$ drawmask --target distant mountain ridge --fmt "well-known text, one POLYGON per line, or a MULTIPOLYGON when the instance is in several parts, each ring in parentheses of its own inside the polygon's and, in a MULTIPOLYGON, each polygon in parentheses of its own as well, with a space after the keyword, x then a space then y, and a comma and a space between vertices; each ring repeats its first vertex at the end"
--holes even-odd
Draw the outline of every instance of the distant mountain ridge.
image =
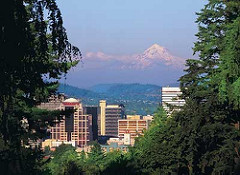
POLYGON ((109 95, 114 95, 131 94, 138 94, 155 93, 160 89, 161 89, 161 87, 156 85, 144 84, 135 83, 133 84, 102 84, 96 85, 90 88, 93 92, 100 93, 105 93, 109 95))
POLYGON ((85 56, 86 60, 92 60, 99 61, 103 63, 110 64, 112 68, 113 67, 119 69, 132 69, 139 70, 139 69, 143 70, 151 68, 155 66, 162 66, 169 67, 169 69, 178 70, 178 69, 182 70, 184 67, 185 59, 173 55, 168 49, 157 44, 154 44, 148 48, 141 53, 139 53, 131 55, 112 55, 102 52, 87 52, 85 56))
POLYGON ((58 91, 64 93, 69 96, 78 98, 82 99, 84 105, 98 105, 99 101, 103 99, 107 100, 107 103, 114 103, 119 104, 121 103, 125 105, 127 114, 139 114, 143 115, 150 114, 154 113, 158 106, 160 102, 161 96, 161 87, 156 85, 146 84, 140 84, 134 83, 136 84, 102 84, 96 85, 88 89, 84 89, 64 84, 60 84, 58 91))
POLYGON ((90 90, 80 88, 76 87, 66 84, 60 84, 58 90, 58 92, 64 93, 69 96, 76 97, 80 98, 80 97, 84 98, 86 97, 91 98, 100 96, 99 95, 99 94, 94 92, 90 90))

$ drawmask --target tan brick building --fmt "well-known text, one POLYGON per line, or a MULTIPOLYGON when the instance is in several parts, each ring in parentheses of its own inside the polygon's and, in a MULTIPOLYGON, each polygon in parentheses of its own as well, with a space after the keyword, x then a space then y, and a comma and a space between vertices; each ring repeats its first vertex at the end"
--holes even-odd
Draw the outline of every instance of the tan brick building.
POLYGON ((130 134, 131 144, 132 146, 134 143, 134 139, 139 136, 142 135, 143 135, 144 130, 147 130, 149 127, 151 120, 139 119, 124 119, 122 120, 118 120, 118 136, 120 139, 124 139, 124 135, 126 134, 130 134))
POLYGON ((69 109, 70 109, 74 110, 74 112, 70 117, 66 117, 64 116, 62 120, 60 122, 56 123, 54 127, 51 127, 51 139, 58 141, 69 142, 75 141, 76 145, 76 146, 81 147, 86 146, 88 142, 92 140, 92 116, 90 115, 83 115, 83 111, 82 104, 79 100, 73 98, 69 98, 62 102, 60 109, 64 110, 69 109))

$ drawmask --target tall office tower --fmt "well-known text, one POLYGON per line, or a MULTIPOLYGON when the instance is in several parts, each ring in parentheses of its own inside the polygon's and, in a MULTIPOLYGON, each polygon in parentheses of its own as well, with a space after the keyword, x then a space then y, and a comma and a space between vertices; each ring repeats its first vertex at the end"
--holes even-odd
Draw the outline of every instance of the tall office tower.
POLYGON ((73 98, 70 98, 62 102, 61 107, 60 109, 65 110, 69 109, 74 111, 72 115, 70 117, 66 117, 64 116, 62 120, 60 122, 56 123, 54 127, 51 128, 51 139, 58 141, 67 142, 75 142, 78 147, 82 147, 86 145, 87 145, 88 142, 92 140, 92 116, 90 115, 83 115, 83 110, 82 103, 81 103, 77 100, 73 98))
POLYGON ((100 100, 100 105, 99 103, 100 109, 98 123, 99 121, 99 135, 106 136, 118 136, 118 120, 121 119, 125 118, 125 110, 123 105, 108 105, 106 102, 106 100, 100 100))
POLYGON ((93 140, 98 140, 98 115, 99 107, 95 106, 86 106, 84 107, 83 108, 84 114, 88 114, 92 115, 92 128, 93 140))
POLYGON ((185 100, 180 98, 180 96, 182 93, 179 87, 162 87, 162 104, 163 108, 167 111, 168 115, 171 115, 173 111, 177 111, 185 104, 185 100))
POLYGON ((142 135, 143 135, 143 131, 148 129, 152 120, 153 119, 145 119, 135 118, 132 118, 128 119, 124 119, 118 120, 118 136, 120 139, 124 139, 124 141, 127 137, 129 141, 129 144, 133 145, 134 143, 134 139, 139 136, 142 135))

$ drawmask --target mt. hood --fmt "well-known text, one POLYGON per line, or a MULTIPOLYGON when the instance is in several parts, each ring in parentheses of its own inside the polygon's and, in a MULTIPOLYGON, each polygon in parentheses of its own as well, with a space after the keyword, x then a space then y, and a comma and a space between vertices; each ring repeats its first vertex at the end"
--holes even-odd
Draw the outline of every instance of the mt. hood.
MULTIPOLYGON (((67 81, 72 83, 72 85, 76 85, 83 84, 88 87, 96 84, 127 83, 157 84, 162 86, 166 85, 175 84, 184 73, 184 65, 185 59, 175 56, 165 48, 157 44, 155 44, 140 53, 130 54, 109 54, 102 51, 92 52, 86 52, 83 56, 82 62, 71 71, 68 75, 70 75, 67 81)), ((113 46, 117 51, 118 47, 117 46, 113 46)))
POLYGON ((124 55, 112 55, 101 52, 90 52, 86 53, 85 58, 86 61, 94 62, 92 61, 98 61, 98 65, 102 64, 103 63, 107 63, 110 68, 115 69, 119 68, 120 69, 141 69, 141 70, 153 67, 159 67, 166 66, 177 69, 183 69, 184 65, 185 59, 178 57, 174 56, 165 48, 157 44, 154 44, 143 52, 142 54, 124 55))
POLYGON ((138 55, 137 60, 145 67, 161 64, 167 65, 168 66, 172 66, 176 68, 182 68, 184 65, 185 59, 178 57, 174 56, 165 48, 157 44, 154 44, 143 52, 143 54, 138 55))

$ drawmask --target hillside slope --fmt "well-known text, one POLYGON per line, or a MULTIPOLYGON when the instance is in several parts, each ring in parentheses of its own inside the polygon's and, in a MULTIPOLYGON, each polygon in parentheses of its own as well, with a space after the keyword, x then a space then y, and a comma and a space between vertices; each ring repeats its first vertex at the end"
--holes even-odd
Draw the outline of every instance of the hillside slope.
POLYGON ((156 109, 160 102, 161 94, 161 87, 159 86, 147 84, 146 85, 140 84, 104 84, 96 85, 88 89, 83 89, 67 85, 60 84, 58 91, 66 94, 66 95, 82 99, 84 105, 98 105, 99 100, 106 99, 108 104, 112 103, 119 104, 121 103, 125 105, 127 114, 142 114, 140 115, 152 114, 156 109))

